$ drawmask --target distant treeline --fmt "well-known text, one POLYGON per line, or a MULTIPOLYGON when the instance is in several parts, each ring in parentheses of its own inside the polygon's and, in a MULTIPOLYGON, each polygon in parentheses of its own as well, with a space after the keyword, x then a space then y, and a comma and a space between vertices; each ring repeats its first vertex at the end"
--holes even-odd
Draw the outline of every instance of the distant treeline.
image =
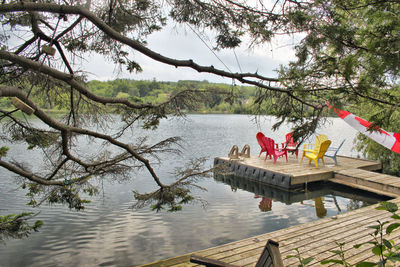
MULTIPOLYGON (((198 104, 196 110, 186 110, 186 112, 207 113, 224 113, 247 114, 252 113, 252 105, 256 96, 257 88, 248 86, 235 86, 227 84, 217 83, 211 83, 207 81, 197 81, 187 80, 175 82, 164 82, 143 80, 117 79, 110 81, 102 81, 92 80, 87 83, 89 90, 98 95, 108 97, 126 98, 135 101, 158 103, 165 101, 171 96, 183 90, 189 89, 204 90, 209 90, 213 92, 228 92, 228 94, 220 94, 214 93, 210 94, 206 101, 198 104)), ((70 93, 70 87, 63 88, 58 85, 54 85, 43 90, 39 93, 30 95, 30 96, 40 108, 56 111, 68 110, 70 103, 67 99, 70 93), (59 98, 53 98, 56 94, 59 98)), ((14 109, 9 98, 0 98, 0 108, 5 109, 14 109)))
MULTIPOLYGON (((185 112, 194 113, 215 113, 238 114, 252 114, 275 115, 274 105, 279 103, 279 94, 270 94, 265 103, 261 106, 253 105, 260 93, 258 88, 250 86, 242 86, 219 83, 213 83, 206 81, 184 80, 176 82, 170 82, 151 80, 144 80, 114 79, 116 80, 104 81, 94 80, 87 82, 88 89, 97 95, 107 97, 126 98, 134 102, 151 103, 160 103, 168 100, 168 98, 184 90, 194 90, 215 92, 217 93, 210 93, 204 103, 197 103, 196 108, 191 110, 184 110, 185 112)), ((40 108, 52 111, 57 113, 69 110, 70 103, 69 99, 70 95, 70 88, 67 86, 61 86, 58 84, 53 84, 29 96, 40 108)), ((9 98, 0 98, 0 109, 4 109, 9 110, 14 108, 9 98)), ((27 82, 26 88, 39 85, 32 85, 27 82)), ((82 111, 87 107, 81 107, 82 111)), ((109 112, 115 112, 111 108, 109 112)), ((304 107, 305 111, 307 112, 307 107, 304 107)))
MULTIPOLYGON (((167 100, 169 96, 173 95, 183 90, 188 89, 221 91, 227 92, 232 91, 233 85, 218 83, 211 83, 207 81, 197 81, 187 80, 175 82, 164 82, 144 80, 139 81, 126 79, 117 79, 112 81, 99 81, 95 80, 88 82, 89 89, 94 93, 102 96, 122 98, 131 98, 129 99, 139 98, 144 102, 161 102, 167 100)), ((228 101, 226 95, 213 94, 212 98, 205 103, 201 103, 200 107, 196 110, 191 110, 188 112, 221 113, 234 113, 238 114, 251 112, 251 105, 254 101, 257 89, 249 86, 234 86, 234 101, 228 101)))

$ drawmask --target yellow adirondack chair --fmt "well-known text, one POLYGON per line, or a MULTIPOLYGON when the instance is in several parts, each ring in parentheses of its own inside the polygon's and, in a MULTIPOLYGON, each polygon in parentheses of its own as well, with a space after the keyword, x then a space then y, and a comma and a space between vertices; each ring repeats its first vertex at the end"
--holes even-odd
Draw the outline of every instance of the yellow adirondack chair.
POLYGON ((323 134, 319 134, 321 135, 316 136, 316 140, 315 144, 304 144, 303 155, 304 157, 304 152, 310 152, 310 153, 316 150, 320 145, 323 141, 329 140, 327 136, 323 134))
POLYGON ((315 165, 318 169, 318 159, 321 159, 323 164, 324 165, 325 165, 324 160, 323 158, 331 143, 331 141, 330 140, 326 140, 318 144, 316 143, 314 149, 314 150, 303 149, 303 154, 301 159, 300 164, 302 163, 303 157, 307 157, 309 160, 309 164, 311 164, 311 160, 315 161, 315 165))

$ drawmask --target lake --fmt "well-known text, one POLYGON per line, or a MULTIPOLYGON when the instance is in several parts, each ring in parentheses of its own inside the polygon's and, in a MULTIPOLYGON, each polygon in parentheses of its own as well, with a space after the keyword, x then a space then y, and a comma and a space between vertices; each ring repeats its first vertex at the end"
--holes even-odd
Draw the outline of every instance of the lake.
MULTIPOLYGON (((129 181, 121 182, 105 181, 99 185, 105 189, 98 195, 92 198, 92 203, 88 204, 86 210, 78 212, 59 205, 42 205, 40 209, 26 206, 26 192, 11 182, 16 177, 4 169, 0 169, 0 215, 24 211, 41 211, 37 218, 43 220, 45 224, 39 231, 22 240, 7 240, 5 244, 0 244, 0 266, 134 266, 230 242, 330 216, 379 201, 374 195, 324 184, 317 187, 311 187, 307 193, 301 191, 290 194, 237 178, 207 178, 198 183, 208 191, 195 191, 195 196, 200 197, 207 202, 206 206, 199 202, 183 206, 183 210, 175 213, 151 211, 149 206, 139 210, 131 209, 134 202, 132 190, 146 192, 156 187, 147 172, 140 172, 129 181), (273 193, 260 195, 261 190, 273 193)), ((241 148, 245 144, 250 144, 251 154, 259 154, 259 148, 255 136, 258 130, 273 138, 278 142, 282 142, 286 133, 290 131, 289 126, 284 126, 274 133, 270 129, 275 119, 271 117, 262 117, 258 125, 254 123, 251 117, 244 115, 188 115, 186 119, 170 120, 163 120, 157 131, 148 133, 151 141, 158 141, 170 136, 180 136, 184 139, 182 155, 163 156, 163 162, 155 167, 156 171, 166 184, 174 180, 171 173, 175 168, 183 166, 190 158, 208 157, 207 166, 212 166, 214 157, 227 155, 232 145, 237 144, 241 148)), ((346 137, 346 141, 339 154, 354 157, 358 154, 352 150, 352 142, 357 132, 340 119, 332 118, 324 128, 319 128, 318 133, 326 133, 336 147, 346 137)), ((23 145, 15 145, 9 150, 8 158, 22 158, 34 165, 40 154, 40 150, 26 151, 23 145)), ((140 136, 125 136, 126 139, 140 136)))

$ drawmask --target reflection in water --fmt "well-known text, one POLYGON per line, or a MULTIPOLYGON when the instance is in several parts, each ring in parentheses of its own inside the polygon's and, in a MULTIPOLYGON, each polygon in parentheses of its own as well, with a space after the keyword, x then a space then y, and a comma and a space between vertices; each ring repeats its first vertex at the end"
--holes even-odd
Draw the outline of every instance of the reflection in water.
MULTIPOLYGON (((325 207, 324 202, 323 202, 325 198, 323 197, 317 197, 319 198, 314 198, 312 199, 314 203, 315 204, 307 204, 302 201, 300 203, 303 205, 307 205, 311 206, 315 208, 316 216, 319 218, 324 218, 327 214, 327 210, 325 207)), ((335 196, 331 196, 334 198, 335 198, 335 196)), ((339 211, 340 213, 340 210, 339 211)))
POLYGON ((260 200, 258 208, 263 212, 266 212, 271 211, 272 205, 272 199, 261 196, 260 196, 256 194, 254 197, 255 198, 261 198, 261 202, 260 200))
POLYGON ((313 198, 314 203, 317 217, 320 218, 326 217, 327 211, 324 205, 323 200, 325 198, 321 197, 318 197, 320 198, 313 198))
POLYGON ((300 189, 288 190, 278 187, 274 187, 271 185, 237 176, 229 175, 215 175, 214 179, 229 185, 233 192, 235 192, 239 189, 254 193, 254 199, 261 199, 258 205, 260 212, 267 212, 272 210, 272 201, 278 201, 290 205, 296 203, 300 203, 301 205, 313 207, 318 218, 322 218, 328 216, 328 209, 324 206, 328 203, 333 204, 332 206, 339 214, 343 211, 356 209, 373 204, 378 203, 376 202, 391 199, 388 197, 364 191, 325 181, 317 182, 308 184, 307 189, 300 189), (342 209, 337 199, 338 196, 350 199, 346 204, 346 210, 342 209), (313 203, 306 201, 311 199, 313 203))
POLYGON ((359 201, 355 199, 351 199, 346 205, 347 210, 355 210, 363 207, 368 206, 367 204, 362 201, 359 201))

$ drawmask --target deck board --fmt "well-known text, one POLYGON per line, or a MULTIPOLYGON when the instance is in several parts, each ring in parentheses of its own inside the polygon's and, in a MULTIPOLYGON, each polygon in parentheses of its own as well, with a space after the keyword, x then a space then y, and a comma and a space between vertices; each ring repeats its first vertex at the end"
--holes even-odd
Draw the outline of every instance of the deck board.
MULTIPOLYGON (((330 250, 339 248, 336 242, 346 242, 344 249, 346 260, 353 264, 367 260, 376 260, 371 253, 370 246, 365 245, 358 249, 353 248, 353 245, 372 240, 370 233, 374 231, 368 227, 376 224, 376 220, 387 221, 394 221, 389 212, 376 210, 377 205, 373 205, 330 217, 325 218, 257 236, 252 237, 215 247, 193 252, 198 255, 220 260, 240 266, 254 266, 264 246, 268 239, 276 240, 280 245, 280 250, 285 266, 297 266, 298 262, 295 258, 286 259, 286 256, 295 254, 295 249, 298 248, 302 257, 314 257, 315 259, 310 266, 320 266, 319 261, 335 257, 330 250)), ((379 192, 398 197, 392 200, 396 204, 400 205, 400 178, 371 171, 381 169, 381 164, 377 162, 343 157, 338 157, 338 166, 330 165, 326 159, 326 166, 318 168, 305 162, 301 165, 295 157, 290 157, 288 163, 281 157, 274 166, 272 160, 261 158, 254 156, 245 162, 250 166, 261 168, 266 168, 271 171, 292 175, 294 183, 303 183, 321 179, 316 177, 321 176, 325 179, 331 179, 352 185, 356 187, 373 188, 374 192, 379 192)), ((189 262, 190 253, 176 257, 147 264, 141 266, 198 266, 189 262)), ((400 230, 393 232, 389 239, 395 239, 400 241, 400 230)))

